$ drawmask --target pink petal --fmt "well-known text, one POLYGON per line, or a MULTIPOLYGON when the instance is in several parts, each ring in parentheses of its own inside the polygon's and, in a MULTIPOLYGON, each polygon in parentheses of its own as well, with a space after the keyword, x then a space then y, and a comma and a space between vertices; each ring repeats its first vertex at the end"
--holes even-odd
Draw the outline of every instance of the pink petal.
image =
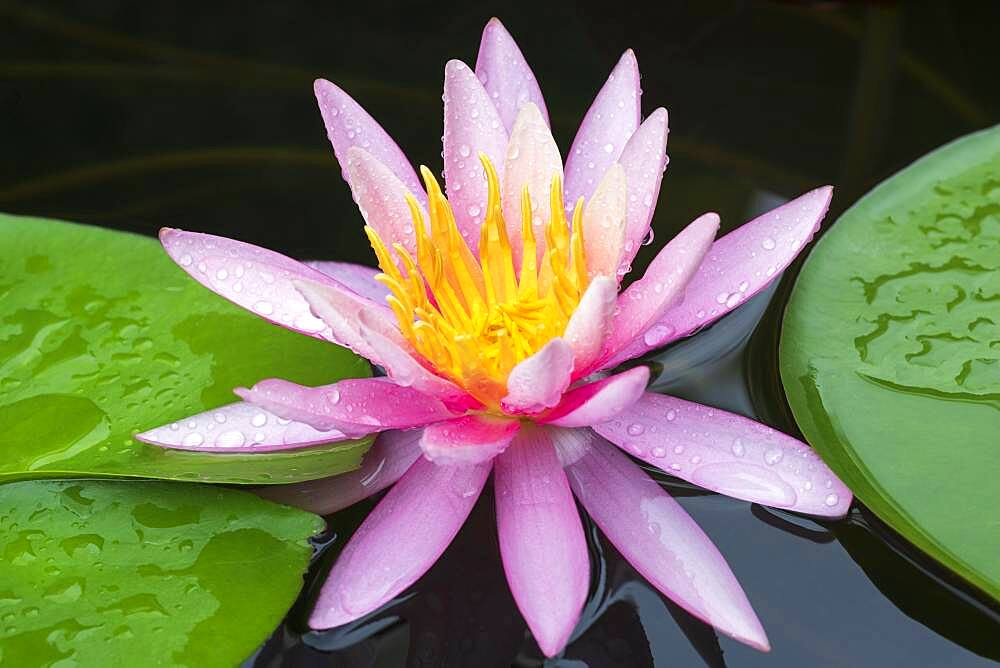
POLYGON ((381 432, 365 456, 359 469, 327 478, 286 485, 272 485, 256 487, 253 491, 261 497, 322 515, 334 513, 379 492, 397 481, 412 465, 422 453, 418 444, 422 430, 394 431, 381 432))
POLYGON ((529 102, 522 106, 511 134, 503 168, 502 195, 502 206, 508 234, 514 255, 515 267, 520 267, 522 245, 522 195, 524 187, 528 188, 533 210, 532 224, 537 245, 537 262, 541 263, 544 252, 544 231, 551 217, 550 196, 551 187, 554 177, 562 178, 562 161, 558 147, 538 107, 529 102))
POLYGON ((661 335, 658 331, 649 329, 684 295, 685 288, 696 273, 711 245, 719 225, 719 217, 712 212, 698 218, 661 249, 649 266, 644 276, 626 289, 618 299, 611 335, 606 344, 607 353, 613 354, 643 335, 661 335))
POLYGON ((634 53, 629 50, 624 53, 590 107, 580 126, 567 158, 565 187, 567 207, 573 206, 579 197, 590 198, 608 167, 619 159, 627 142, 639 126, 640 116, 640 103, 639 72, 634 53))
POLYGON ((435 374, 425 367, 394 340, 381 334, 378 330, 378 323, 368 313, 361 313, 357 324, 361 337, 370 350, 373 356, 386 371, 395 384, 412 388, 440 400, 450 409, 456 412, 462 412, 483 407, 480 403, 462 389, 450 381, 435 374))
POLYGON ((446 65, 444 91, 444 167, 448 198, 453 208, 458 228, 466 242, 475 253, 478 248, 479 232, 487 204, 487 184, 485 174, 478 156, 480 152, 485 153, 496 168, 503 164, 507 143, 507 133, 492 101, 473 71, 460 61, 452 60, 446 65))
POLYGON ((598 360, 603 350, 603 344, 610 330, 617 297, 617 283, 615 279, 603 276, 596 276, 591 281, 575 310, 571 316, 562 337, 571 347, 574 357, 574 378, 578 377, 585 370, 598 360))
POLYGON ((491 460, 506 449, 518 431, 520 425, 519 421, 486 415, 467 415, 458 418, 433 424, 425 428, 420 444, 427 458, 439 464, 475 464, 491 460))
POLYGON ((633 455, 673 475, 708 489, 748 501, 814 515, 840 517, 846 514, 852 499, 851 493, 810 447, 789 436, 744 417, 664 395, 648 393, 612 421, 594 426, 595 431, 633 455))
POLYGON ((667 159, 666 151, 668 128, 668 117, 666 109, 658 108, 646 119, 628 141, 618 161, 625 169, 628 197, 627 228, 622 270, 627 272, 633 259, 649 233, 651 219, 654 212, 667 159))
POLYGON ((548 117, 542 94, 533 73, 518 46, 511 35, 497 18, 491 18, 483 32, 476 67, 476 74, 492 100, 506 129, 510 132, 514 126, 515 120, 522 105, 529 102, 534 104, 539 108, 547 126, 548 117))
POLYGON ((380 272, 377 268, 351 263, 328 261, 304 261, 303 264, 312 268, 335 280, 342 285, 364 298, 379 304, 385 304, 390 291, 382 284, 374 280, 380 272))
POLYGON ((315 316, 327 326, 333 340, 375 363, 380 365, 384 362, 362 332, 362 322, 367 322, 379 334, 409 353, 409 345, 398 330, 394 313, 386 307, 359 298, 353 293, 339 286, 308 280, 301 280, 292 282, 292 287, 315 316))
POLYGON ((339 556, 322 588, 308 624, 313 628, 324 629, 348 623, 377 609, 415 582, 439 557, 458 532, 475 503, 490 472, 491 463, 471 465, 439 466, 423 458, 418 458, 355 532, 339 556))
POLYGON ((515 366, 510 373, 507 380, 507 396, 502 399, 501 406, 507 413, 537 413, 555 406, 570 383, 573 365, 573 352, 569 345, 561 338, 554 338, 540 350, 515 366))
POLYGON ((438 400, 414 389, 397 385, 384 378, 343 380, 327 386, 309 387, 279 379, 260 380, 252 389, 240 388, 235 392, 243 399, 289 419, 300 421, 319 429, 339 429, 350 435, 366 434, 389 429, 407 429, 454 417, 452 413, 438 400))
POLYGON ((319 78, 314 83, 314 90, 328 135, 336 156, 342 167, 345 180, 350 184, 351 179, 346 168, 346 153, 350 147, 363 147, 380 162, 388 167, 425 207, 427 202, 422 184, 406 156, 382 127, 354 100, 335 84, 319 78))
POLYGON ((586 204, 583 214, 584 241, 587 267, 590 276, 601 275, 618 278, 618 269, 621 264, 624 253, 626 226, 627 204, 626 178, 624 169, 616 163, 609 167, 590 200, 586 204))
POLYGON ((563 427, 579 427, 606 422, 617 416, 638 400, 643 394, 649 379, 649 368, 644 366, 639 366, 616 375, 578 387, 566 393, 558 406, 538 420, 538 422, 563 427))
POLYGON ((828 208, 832 195, 832 187, 826 186, 809 192, 747 223, 716 241, 687 288, 684 300, 665 313, 653 329, 664 327, 671 331, 668 335, 639 338, 619 354, 617 361, 630 359, 682 337, 710 324, 765 288, 791 263, 817 230, 828 208))
POLYGON ((134 435, 138 441, 173 449, 212 452, 262 452, 300 448, 343 440, 348 436, 335 429, 321 431, 303 423, 290 421, 252 404, 237 402, 134 435))
MULTIPOLYGON (((413 194, 392 171, 363 149, 351 146, 345 153, 344 166, 348 173, 353 195, 366 223, 376 231, 391 253, 395 254, 393 247, 397 243, 403 246, 412 256, 416 257, 415 221, 406 200, 406 193, 413 194)), ((426 211, 422 211, 423 220, 427 220, 426 211)))
POLYGON ((342 293, 342 298, 355 304, 358 308, 365 307, 383 308, 392 319, 391 311, 355 294, 316 270, 278 253, 246 243, 212 235, 163 228, 160 232, 160 240, 169 256, 194 279, 219 295, 269 321, 289 329, 334 342, 339 342, 329 327, 311 313, 309 305, 293 285, 294 280, 308 280, 324 286, 328 291, 342 293))
POLYGON ((556 443, 574 493, 606 537, 652 585, 689 612, 727 635, 763 651, 770 650, 766 635, 736 578, 713 543, 683 509, 653 480, 622 454, 591 432, 582 430, 563 430, 558 433, 556 443))
POLYGON ((562 651, 579 618, 589 588, 589 558, 581 522, 567 481, 547 430, 530 428, 523 431, 511 446, 496 458, 495 467, 496 508, 500 549, 506 576, 516 603, 544 654, 550 657, 562 651))

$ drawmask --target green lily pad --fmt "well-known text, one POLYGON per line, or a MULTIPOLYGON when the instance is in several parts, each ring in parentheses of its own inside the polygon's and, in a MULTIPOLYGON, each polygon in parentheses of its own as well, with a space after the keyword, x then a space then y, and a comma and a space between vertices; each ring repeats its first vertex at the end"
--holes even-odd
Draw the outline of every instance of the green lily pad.
POLYGON ((312 386, 371 374, 370 364, 348 350, 268 324, 201 287, 173 264, 154 239, 74 224, 0 215, 0 481, 45 477, 120 476, 236 483, 287 483, 327 476, 356 468, 371 440, 352 441, 282 453, 218 454, 172 451, 134 441, 133 434, 235 401, 232 388, 276 376, 312 386))
POLYGON ((780 348, 781 377, 795 417, 807 439, 868 507, 907 539, 994 598, 1000 600, 1000 420, 1000 129, 999 125, 944 146, 882 183, 845 213, 816 246, 802 269, 786 310, 780 348))
POLYGON ((309 513, 267 502, 249 493, 204 485, 119 481, 34 481, 0 485, 0 664, 14 666, 235 666, 252 654, 278 624, 299 593, 312 551, 307 539, 323 529, 323 519, 309 513))

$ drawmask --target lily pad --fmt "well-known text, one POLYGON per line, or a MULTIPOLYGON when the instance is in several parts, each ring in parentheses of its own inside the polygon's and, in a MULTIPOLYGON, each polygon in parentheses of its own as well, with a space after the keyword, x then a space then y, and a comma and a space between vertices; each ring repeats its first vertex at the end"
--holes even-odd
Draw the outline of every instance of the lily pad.
POLYGON ((14 666, 70 665, 93 666, 207 666, 238 665, 268 637, 297 597, 312 551, 307 539, 324 529, 321 517, 268 502, 249 493, 202 485, 123 481, 32 481, 0 485, 0 664, 14 666))
POLYGON ((1000 125, 945 145, 884 182, 847 211, 820 241, 803 267, 786 310, 780 348, 781 376, 792 410, 806 438, 867 506, 907 539, 994 598, 1000 600, 1000 362, 1000 130, 1000 125))
POLYGON ((312 386, 371 374, 368 363, 348 350, 268 324, 204 289, 175 266, 154 239, 68 223, 0 215, 0 481, 43 477, 120 476, 236 483, 287 483, 322 477, 356 468, 371 440, 353 441, 282 453, 238 455, 169 451, 133 440, 135 433, 238 400, 231 390, 274 375, 312 386))

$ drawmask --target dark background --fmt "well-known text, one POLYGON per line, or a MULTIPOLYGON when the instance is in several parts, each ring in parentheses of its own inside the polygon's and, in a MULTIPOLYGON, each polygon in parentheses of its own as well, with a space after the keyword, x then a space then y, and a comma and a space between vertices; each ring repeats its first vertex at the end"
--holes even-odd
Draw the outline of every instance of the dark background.
MULTIPOLYGON (((644 112, 663 105, 670 111, 670 157, 653 229, 662 242, 703 211, 717 210, 732 229, 762 208, 824 183, 837 186, 830 222, 870 187, 938 145, 1000 119, 997 46, 1000 3, 675 2, 578 4, 559 3, 363 2, 0 2, 0 211, 72 220, 148 234, 165 225, 223 234, 302 257, 372 262, 359 217, 332 155, 312 93, 312 79, 323 76, 343 86, 377 118, 416 162, 440 171, 441 91, 444 63, 451 57, 474 63, 482 27, 491 15, 498 15, 518 41, 542 85, 558 142, 566 150, 584 113, 622 51, 634 47, 643 73, 644 112)), ((607 545, 593 539, 594 560, 604 569, 581 625, 587 631, 568 647, 563 666, 980 666, 1000 656, 1000 613, 900 541, 859 506, 844 522, 819 523, 709 494, 662 479, 728 557, 768 631, 775 651, 765 656, 715 634, 651 590, 607 545)), ((364 628, 300 636, 308 594, 255 661, 255 666, 494 665, 538 665, 540 658, 509 598, 497 557, 488 497, 441 561, 406 597, 364 628), (379 620, 398 614, 403 621, 377 632, 379 620)), ((747 381, 747 369, 769 369, 787 277, 756 334, 761 353, 751 365, 741 344, 734 364, 704 365, 669 388, 681 395, 757 416, 791 432, 778 382, 747 381)), ((736 325, 735 315, 664 356, 666 367, 684 355, 712 359, 714 347, 745 340, 755 325, 736 325)), ((363 506, 331 521, 338 545, 364 515, 363 506)), ((647 262, 659 244, 642 250, 637 265, 647 262)), ((322 562, 311 575, 321 582, 322 562)))
POLYGON ((310 84, 317 76, 343 86, 379 120, 415 162, 440 170, 442 68, 449 57, 474 63, 483 24, 495 13, 515 36, 542 85, 558 142, 566 151, 584 112, 622 51, 634 47, 643 73, 644 111, 667 106, 672 130, 668 150, 671 157, 654 226, 666 235, 706 210, 717 210, 728 228, 742 222, 761 191, 789 197, 826 182, 837 186, 833 213, 845 208, 869 187, 941 143, 996 122, 1000 105, 997 47, 1000 3, 673 2, 576 4, 552 2, 254 2, 137 2, 98 0, 83 2, 0 2, 0 211, 58 217, 149 234, 166 225, 229 235, 296 255, 371 261, 356 212, 327 142, 310 84))

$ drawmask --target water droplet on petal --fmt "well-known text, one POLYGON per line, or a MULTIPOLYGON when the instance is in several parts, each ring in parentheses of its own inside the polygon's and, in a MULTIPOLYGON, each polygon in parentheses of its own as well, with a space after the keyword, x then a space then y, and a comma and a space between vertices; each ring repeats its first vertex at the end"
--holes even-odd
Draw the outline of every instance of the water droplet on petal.
POLYGON ((763 457, 765 462, 769 465, 774 465, 780 462, 783 457, 783 451, 779 448, 775 448, 766 451, 763 457))
POLYGON ((634 436, 639 436, 645 432, 645 427, 641 424, 637 423, 633 423, 627 427, 627 434, 634 436))
POLYGON ((222 447, 239 447, 244 445, 245 441, 245 437, 243 433, 237 430, 231 430, 220 434, 216 440, 216 445, 222 447))
POLYGON ((204 441, 203 436, 199 433, 193 432, 186 435, 182 441, 182 445, 189 447, 196 447, 202 445, 204 441))
POLYGON ((839 501, 839 496, 836 494, 830 494, 825 497, 824 503, 829 507, 836 506, 839 501))

